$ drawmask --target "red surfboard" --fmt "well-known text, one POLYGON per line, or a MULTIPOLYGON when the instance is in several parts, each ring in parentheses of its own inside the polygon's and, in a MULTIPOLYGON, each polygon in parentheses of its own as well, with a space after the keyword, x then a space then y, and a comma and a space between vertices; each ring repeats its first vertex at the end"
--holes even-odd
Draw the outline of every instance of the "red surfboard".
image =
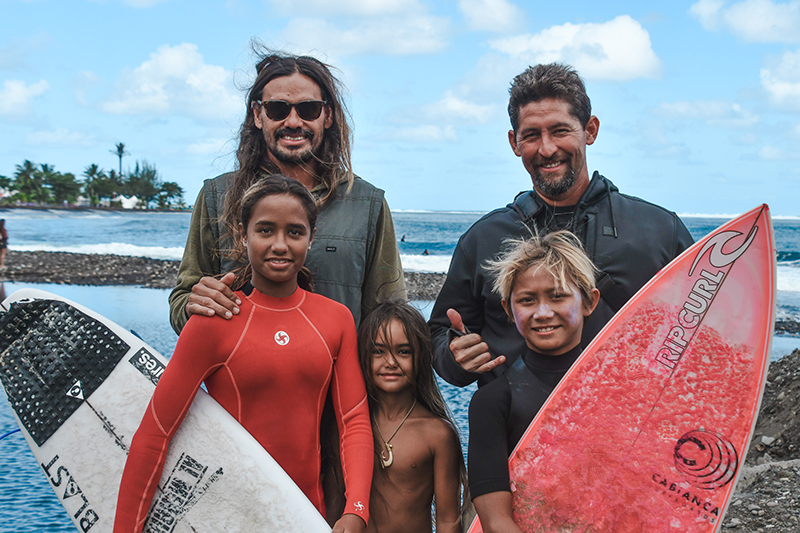
MULTIPOLYGON (((764 205, 726 224, 691 247, 662 270, 628 302, 596 338, 568 372, 529 427, 509 459, 514 519, 523 531, 550 532, 711 532, 719 530, 753 433, 763 391, 769 358, 775 306, 775 247, 768 207, 764 205)), ((469 531, 483 531, 477 519, 469 531)))

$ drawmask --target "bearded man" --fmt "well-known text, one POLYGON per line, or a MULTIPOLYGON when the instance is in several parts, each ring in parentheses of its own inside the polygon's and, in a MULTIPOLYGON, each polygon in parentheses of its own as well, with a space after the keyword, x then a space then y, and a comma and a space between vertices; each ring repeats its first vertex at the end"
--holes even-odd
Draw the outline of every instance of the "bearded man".
POLYGON ((498 254, 508 238, 542 234, 559 229, 571 230, 579 238, 601 273, 596 285, 602 294, 598 306, 585 323, 581 343, 584 348, 620 308, 659 270, 693 243, 692 236, 674 213, 637 198, 621 194, 613 183, 595 171, 590 180, 586 158, 586 147, 595 143, 601 122, 591 112, 591 103, 581 79, 574 68, 556 63, 530 67, 512 81, 508 108, 512 129, 507 133, 512 150, 520 158, 533 183, 533 190, 519 193, 512 203, 489 213, 474 224, 459 240, 443 287, 435 303, 429 323, 434 341, 434 367, 442 378, 456 386, 464 386, 477 380, 480 386, 505 372, 525 349, 524 338, 509 321, 498 295, 492 291, 492 280, 482 264, 498 254))
POLYGON ((195 203, 188 236, 175 287, 170 295, 170 317, 173 328, 179 334, 191 314, 217 315, 227 319, 238 313, 240 302, 233 292, 248 260, 237 236, 240 201, 245 190, 262 176, 278 173, 296 179, 308 188, 317 199, 320 210, 315 237, 305 263, 314 277, 314 291, 348 306, 356 324, 379 301, 393 297, 405 298, 405 286, 391 214, 383 191, 354 175, 351 166, 351 131, 338 80, 333 75, 329 66, 314 58, 266 51, 256 64, 256 78, 247 95, 245 120, 241 127, 236 170, 206 181, 195 203))

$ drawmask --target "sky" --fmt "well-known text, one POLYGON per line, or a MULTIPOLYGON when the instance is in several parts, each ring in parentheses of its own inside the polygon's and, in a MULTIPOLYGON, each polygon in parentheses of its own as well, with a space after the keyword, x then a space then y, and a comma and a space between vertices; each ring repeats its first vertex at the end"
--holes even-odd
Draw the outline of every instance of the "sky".
POLYGON ((337 68, 354 128, 353 165, 356 173, 384 190, 392 210, 487 211, 508 204, 519 191, 531 188, 530 178, 508 144, 508 89, 511 79, 532 64, 559 61, 573 65, 584 79, 600 129, 596 143, 586 149, 589 169, 601 172, 627 194, 638 196, 682 214, 740 214, 766 201, 775 215, 800 216, 800 0, 700 0, 695 2, 451 0, 227 0, 0 0, 0 175, 11 177, 25 159, 79 175, 92 163, 106 170, 119 168, 114 145, 125 144, 124 170, 140 160, 155 165, 162 180, 180 183, 191 206, 205 179, 233 169, 238 129, 244 119, 246 90, 252 82, 257 58, 250 44, 255 40, 274 49, 315 56, 337 68))

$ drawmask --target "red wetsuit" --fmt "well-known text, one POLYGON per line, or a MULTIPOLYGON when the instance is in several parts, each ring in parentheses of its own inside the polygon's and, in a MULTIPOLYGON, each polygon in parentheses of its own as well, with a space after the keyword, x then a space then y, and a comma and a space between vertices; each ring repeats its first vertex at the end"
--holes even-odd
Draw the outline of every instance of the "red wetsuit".
POLYGON ((373 441, 365 388, 357 356, 356 333, 351 312, 341 304, 298 288, 291 297, 273 298, 254 290, 248 295, 237 292, 242 301, 239 313, 230 320, 193 314, 181 334, 174 353, 161 378, 139 428, 133 439, 121 483, 114 528, 114 532, 138 532, 142 529, 163 468, 168 446, 203 380, 211 395, 252 434, 283 468, 324 516, 324 502, 320 476, 320 421, 329 383, 341 438, 341 453, 347 500, 344 512, 357 515, 367 521, 373 462, 373 441))

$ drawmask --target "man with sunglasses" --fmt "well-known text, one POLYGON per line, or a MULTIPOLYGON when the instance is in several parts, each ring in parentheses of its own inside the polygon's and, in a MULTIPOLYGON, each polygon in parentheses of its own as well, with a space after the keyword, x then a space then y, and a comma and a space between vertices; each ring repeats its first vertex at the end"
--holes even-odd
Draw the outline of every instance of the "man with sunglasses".
POLYGON ((248 263, 238 235, 240 201, 246 189, 261 177, 271 174, 281 174, 302 182, 318 200, 320 211, 315 238, 305 264, 313 274, 315 291, 348 306, 356 323, 379 301, 391 297, 405 297, 405 287, 392 218, 383 191, 354 175, 350 164, 351 136, 345 108, 340 96, 340 84, 325 64, 313 58, 265 51, 256 66, 257 76, 248 94, 245 120, 241 128, 237 170, 205 181, 194 207, 188 238, 175 287, 170 296, 170 317, 173 328, 179 333, 191 314, 217 315, 227 319, 238 313, 240 303, 232 290, 236 282, 235 271, 248 263))

